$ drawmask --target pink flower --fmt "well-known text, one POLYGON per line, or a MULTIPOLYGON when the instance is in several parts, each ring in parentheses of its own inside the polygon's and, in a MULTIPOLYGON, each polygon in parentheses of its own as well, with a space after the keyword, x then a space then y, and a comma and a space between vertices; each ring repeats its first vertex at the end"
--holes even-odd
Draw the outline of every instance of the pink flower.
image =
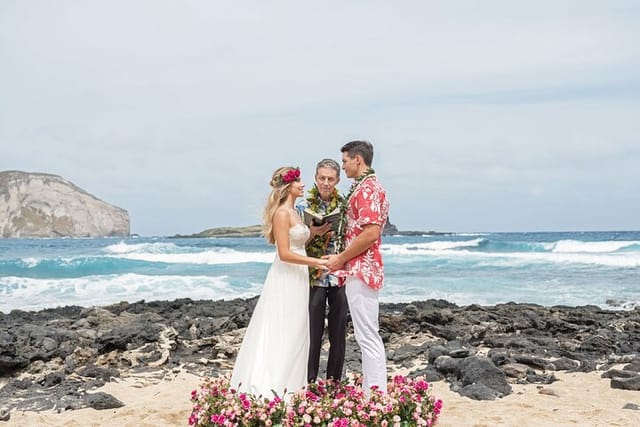
POLYGON ((429 385, 426 381, 422 380, 415 382, 415 390, 419 392, 426 391, 429 389, 429 385))

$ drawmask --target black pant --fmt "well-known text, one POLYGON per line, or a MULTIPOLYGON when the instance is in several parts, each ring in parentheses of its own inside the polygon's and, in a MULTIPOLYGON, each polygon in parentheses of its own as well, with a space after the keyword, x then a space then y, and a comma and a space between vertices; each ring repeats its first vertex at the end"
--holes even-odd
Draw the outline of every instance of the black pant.
POLYGON ((308 365, 308 382, 314 381, 318 377, 319 362, 324 330, 326 306, 328 301, 329 310, 328 317, 328 328, 330 347, 326 375, 328 379, 340 380, 342 376, 346 343, 346 326, 348 307, 344 286, 338 287, 326 287, 312 286, 310 290, 309 302, 310 342, 308 365))

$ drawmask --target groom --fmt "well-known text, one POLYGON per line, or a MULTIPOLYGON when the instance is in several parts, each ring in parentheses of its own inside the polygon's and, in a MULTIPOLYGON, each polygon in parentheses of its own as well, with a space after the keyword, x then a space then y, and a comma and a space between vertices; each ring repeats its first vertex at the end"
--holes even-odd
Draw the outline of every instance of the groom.
POLYGON ((342 146, 342 167, 348 177, 355 180, 345 201, 346 209, 341 222, 340 232, 344 237, 344 250, 335 255, 326 256, 328 270, 333 271, 343 268, 346 272, 346 294, 356 339, 362 354, 363 388, 368 395, 372 386, 386 393, 387 380, 386 373, 386 356, 384 346, 379 333, 379 310, 378 293, 383 285, 384 271, 380 250, 381 234, 388 217, 389 207, 385 190, 379 182, 371 166, 373 158, 373 145, 367 141, 352 141, 342 146))

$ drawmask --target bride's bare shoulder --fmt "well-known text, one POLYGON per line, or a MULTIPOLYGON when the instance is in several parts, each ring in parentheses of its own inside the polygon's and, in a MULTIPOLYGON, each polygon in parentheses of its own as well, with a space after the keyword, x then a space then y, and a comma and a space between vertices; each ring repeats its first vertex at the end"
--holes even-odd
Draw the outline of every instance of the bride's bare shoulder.
POLYGON ((274 225, 281 222, 284 224, 284 223, 288 224, 292 221, 291 220, 292 215, 289 208, 284 207, 278 207, 274 213, 273 218, 274 225))
POLYGON ((283 217, 288 217, 289 215, 289 209, 283 206, 279 206, 274 213, 274 217, 278 217, 276 216, 283 217))

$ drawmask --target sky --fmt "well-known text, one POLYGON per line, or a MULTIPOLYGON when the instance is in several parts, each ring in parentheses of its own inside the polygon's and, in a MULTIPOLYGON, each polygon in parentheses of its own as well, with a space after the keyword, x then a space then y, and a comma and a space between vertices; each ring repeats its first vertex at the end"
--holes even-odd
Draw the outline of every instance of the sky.
MULTIPOLYGON (((315 164, 325 156, 340 160, 340 146, 353 139, 369 139, 375 148, 373 165, 391 203, 390 221, 402 230, 430 230, 454 232, 640 230, 640 1, 546 0, 531 2, 497 1, 272 1, 0 0, 0 169, 58 174, 99 198, 129 211, 132 233, 143 235, 191 234, 211 227, 258 225, 273 171, 283 165, 300 166, 307 189, 312 185, 315 164)), ((343 174, 339 188, 347 193, 350 182, 343 174)))

